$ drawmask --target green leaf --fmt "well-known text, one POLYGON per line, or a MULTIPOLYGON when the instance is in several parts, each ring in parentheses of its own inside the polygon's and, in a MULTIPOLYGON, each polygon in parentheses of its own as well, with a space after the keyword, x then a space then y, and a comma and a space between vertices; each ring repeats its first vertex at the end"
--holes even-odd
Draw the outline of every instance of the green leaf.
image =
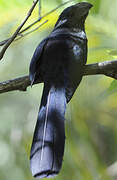
POLYGON ((113 80, 111 83, 109 89, 108 87, 108 91, 112 93, 117 92, 117 80, 113 80))

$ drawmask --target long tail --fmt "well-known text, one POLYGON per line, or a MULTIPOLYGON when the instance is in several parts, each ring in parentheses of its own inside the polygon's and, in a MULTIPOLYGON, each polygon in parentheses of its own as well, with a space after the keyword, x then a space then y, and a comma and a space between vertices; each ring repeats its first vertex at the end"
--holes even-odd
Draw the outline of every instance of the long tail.
POLYGON ((66 106, 65 88, 57 87, 52 86, 50 87, 46 84, 45 83, 44 87, 41 103, 36 126, 32 144, 30 160, 30 165, 32 173, 33 176, 38 178, 51 177, 52 177, 58 174, 61 168, 62 164, 63 157, 64 151, 65 138, 64 121, 64 117, 66 106))

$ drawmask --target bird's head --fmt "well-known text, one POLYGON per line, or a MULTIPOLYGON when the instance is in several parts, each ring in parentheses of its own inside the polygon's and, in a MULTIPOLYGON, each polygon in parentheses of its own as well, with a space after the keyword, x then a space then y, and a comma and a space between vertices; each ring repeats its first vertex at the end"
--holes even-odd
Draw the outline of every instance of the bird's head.
POLYGON ((57 27, 61 27, 76 28, 83 28, 80 26, 84 26, 85 20, 88 14, 90 9, 93 5, 89 3, 85 2, 80 2, 82 3, 78 3, 67 8, 61 13, 57 22, 55 26, 55 28, 57 27))

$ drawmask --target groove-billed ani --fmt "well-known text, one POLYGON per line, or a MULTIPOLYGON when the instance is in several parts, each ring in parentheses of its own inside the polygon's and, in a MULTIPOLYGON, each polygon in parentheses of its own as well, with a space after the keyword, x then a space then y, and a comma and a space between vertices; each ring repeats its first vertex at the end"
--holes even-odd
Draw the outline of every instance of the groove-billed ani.
POLYGON ((36 81, 41 78, 44 83, 43 93, 35 130, 32 144, 30 160, 32 175, 38 178, 48 177, 52 177, 59 173, 62 163, 63 158, 65 141, 64 118, 65 113, 66 105, 72 97, 82 78, 83 74, 83 66, 85 65, 87 58, 87 41, 84 24, 89 11, 92 6, 90 3, 82 2, 67 8, 62 12, 51 34, 40 43, 36 49, 32 58, 30 65, 30 77, 31 85, 36 81))

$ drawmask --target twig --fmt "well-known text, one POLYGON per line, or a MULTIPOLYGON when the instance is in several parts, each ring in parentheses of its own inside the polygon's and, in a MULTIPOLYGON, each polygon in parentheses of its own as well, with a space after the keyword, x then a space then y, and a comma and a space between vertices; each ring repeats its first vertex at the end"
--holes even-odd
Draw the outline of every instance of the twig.
POLYGON ((45 21, 37 27, 33 29, 32 30, 27 32, 27 33, 22 34, 22 36, 16 38, 14 41, 18 40, 24 37, 37 30, 46 23, 49 21, 47 20, 45 21))
POLYGON ((55 8, 50 11, 46 13, 42 16, 40 17, 42 18, 39 18, 31 24, 21 31, 19 32, 22 33, 30 28, 40 21, 42 19, 46 17, 60 8, 65 5, 75 0, 70 0, 68 1, 67 1, 61 4, 55 8))
MULTIPOLYGON (((30 34, 35 31, 39 29, 41 27, 46 23, 49 21, 47 20, 45 21, 39 25, 39 26, 35 28, 30 31, 27 32, 23 34, 18 33, 17 36, 19 36, 15 38, 14 41, 16 41, 28 35, 29 34, 30 34)), ((7 43, 10 38, 9 38, 5 40, 0 42, 0 46, 2 46, 7 43)))
MULTIPOLYGON (((67 4, 68 3, 72 2, 74 0, 69 0, 71 1, 66 1, 66 2, 61 4, 47 13, 42 16, 38 18, 39 19, 35 21, 31 24, 19 32, 16 36, 20 36, 21 38, 21 34, 23 37, 23 34, 21 33, 23 33, 39 22, 40 20, 44 18, 50 14, 54 12, 61 7, 67 4)), ((9 38, 0 42, 0 46, 2 46, 6 44, 12 37, 9 38)), ((27 33, 29 34, 28 31, 27 33)), ((18 37, 17 40, 19 39, 18 37)))
MULTIPOLYGON (((112 60, 114 61, 108 61, 97 63, 85 65, 84 70, 84 76, 89 75, 105 75, 111 77, 115 79, 117 79, 117 60, 112 60)), ((26 91, 27 88, 30 84, 29 76, 23 76, 25 77, 21 77, 16 79, 14 79, 3 82, 0 83, 0 93, 4 93, 6 92, 15 90, 26 91)), ((34 84, 40 83, 43 81, 40 79, 34 84)))
POLYGON ((27 15, 24 20, 21 24, 17 29, 15 32, 12 36, 7 42, 4 46, 0 53, 0 61, 2 59, 7 49, 15 38, 16 38, 17 35, 28 19, 31 15, 38 1, 39 0, 35 0, 34 2, 33 0, 33 5, 32 6, 28 12, 27 15))
POLYGON ((39 19, 41 19, 41 0, 39 0, 39 19))

